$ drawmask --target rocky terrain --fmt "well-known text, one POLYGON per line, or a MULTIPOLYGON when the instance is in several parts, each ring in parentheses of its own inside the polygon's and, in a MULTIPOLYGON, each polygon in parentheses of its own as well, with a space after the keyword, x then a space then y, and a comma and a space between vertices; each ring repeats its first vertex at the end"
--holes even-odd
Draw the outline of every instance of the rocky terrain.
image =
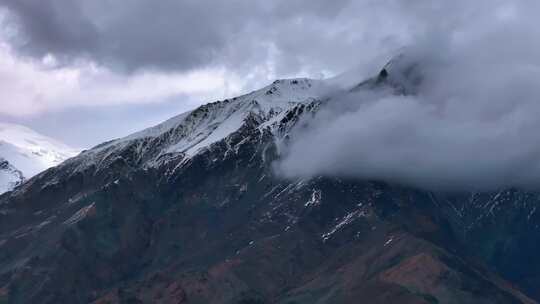
MULTIPOLYGON (((508 189, 493 193, 435 193, 379 181, 319 177, 291 180, 276 175, 274 164, 295 128, 309 128, 309 118, 332 100, 332 94, 347 94, 348 90, 332 91, 324 82, 307 79, 285 79, 249 94, 208 104, 141 132, 97 146, 42 173, 0 196, 0 303, 298 303, 536 303, 540 298, 539 216, 540 194, 508 189)), ((394 94, 414 94, 414 87, 419 78, 409 71, 387 67, 377 76, 361 83, 350 90, 390 90, 394 94)))

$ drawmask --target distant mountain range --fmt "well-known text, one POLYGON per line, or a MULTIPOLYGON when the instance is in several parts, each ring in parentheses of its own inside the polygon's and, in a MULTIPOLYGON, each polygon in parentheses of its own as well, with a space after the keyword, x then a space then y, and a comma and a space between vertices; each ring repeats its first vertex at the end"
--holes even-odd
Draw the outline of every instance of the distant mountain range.
POLYGON ((15 186, 20 184, 26 179, 30 178, 46 169, 57 165, 68 158, 76 155, 77 151, 53 139, 38 133, 26 127, 20 125, 4 123, 0 123, 0 164, 0 193, 10 190, 15 186))
POLYGON ((297 129, 310 127, 309 121, 338 94, 342 96, 358 90, 385 90, 393 94, 415 94, 415 86, 420 79, 409 65, 399 65, 399 58, 373 77, 346 88, 330 89, 327 82, 302 78, 278 80, 261 89, 242 96, 210 103, 153 127, 123 138, 104 143, 61 162, 72 154, 46 147, 36 156, 61 163, 32 178, 0 196, 0 303, 217 303, 244 304, 281 303, 285 304, 340 303, 536 303, 540 298, 540 215, 540 194, 513 189, 484 193, 436 193, 381 181, 323 177, 289 180, 276 175, 273 164, 282 157, 280 148, 288 144, 297 129))

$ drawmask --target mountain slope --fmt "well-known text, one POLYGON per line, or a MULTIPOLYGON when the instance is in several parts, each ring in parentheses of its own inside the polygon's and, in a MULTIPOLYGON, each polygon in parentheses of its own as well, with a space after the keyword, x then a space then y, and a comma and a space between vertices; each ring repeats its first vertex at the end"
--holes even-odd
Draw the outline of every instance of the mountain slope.
MULTIPOLYGON (((9 162, 11 170, 17 172, 17 175, 22 174, 22 178, 19 180, 18 185, 23 180, 31 177, 46 169, 57 165, 68 158, 76 155, 77 151, 48 137, 42 135, 26 127, 18 125, 5 123, 0 123, 0 158, 9 162)), ((11 189, 13 187, 6 187, 4 191, 0 190, 1 193, 11 189)))
MULTIPOLYGON (((477 217, 498 204, 484 200, 470 203, 468 194, 447 196, 377 181, 317 177, 309 180, 286 180, 276 175, 273 165, 294 129, 309 127, 309 118, 340 92, 334 92, 322 82, 306 79, 279 80, 262 89, 240 97, 205 105, 147 130, 97 146, 31 179, 13 191, 0 196, 0 301, 6 299, 11 303, 435 303, 536 303, 520 290, 536 297, 537 285, 515 279, 521 270, 501 269, 498 263, 517 255, 514 251, 497 251, 497 258, 493 261, 490 241, 476 236, 485 231, 467 227, 486 227, 477 217)), ((512 238, 500 233, 496 237, 519 248, 526 248, 529 243, 516 236, 537 235, 530 227, 540 220, 532 215, 528 225, 511 224, 512 238)), ((379 86, 391 86, 401 95, 411 90, 383 73, 355 88, 368 89, 379 86)), ((521 206, 539 206, 538 196, 529 196, 521 206)), ((488 217, 500 225, 509 219, 502 214, 488 217)), ((521 224, 522 211, 514 219, 521 224)))

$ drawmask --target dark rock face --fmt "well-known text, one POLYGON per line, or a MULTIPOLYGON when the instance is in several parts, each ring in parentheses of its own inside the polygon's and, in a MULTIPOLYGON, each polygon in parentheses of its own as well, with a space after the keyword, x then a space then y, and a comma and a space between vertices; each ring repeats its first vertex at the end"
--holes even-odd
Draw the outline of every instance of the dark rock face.
POLYGON ((188 159, 179 154, 153 167, 140 166, 143 159, 157 155, 155 148, 178 134, 173 133, 151 140, 138 140, 124 146, 114 154, 104 151, 100 163, 79 169, 82 158, 72 160, 41 174, 9 193, 0 196, 0 303, 241 303, 533 303, 540 298, 538 243, 540 218, 535 209, 540 203, 538 194, 509 190, 498 193, 444 195, 373 181, 351 180, 320 177, 308 180, 284 180, 273 173, 272 164, 279 157, 276 136, 283 136, 300 121, 300 117, 317 110, 317 102, 294 107, 284 114, 274 133, 261 127, 258 115, 249 115, 240 129, 188 159))
MULTIPOLYGON (((467 245, 455 231, 443 208, 438 208, 430 194, 380 183, 319 178, 307 181, 284 181, 272 175, 271 164, 277 155, 269 134, 247 127, 229 139, 233 146, 246 138, 235 153, 224 155, 228 148, 221 142, 194 158, 171 176, 166 174, 168 167, 150 171, 126 170, 116 183, 102 181, 96 177, 66 175, 60 186, 41 188, 44 181, 34 180, 27 190, 2 197, 2 210, 14 210, 2 217, 1 283, 11 303, 309 303, 323 300, 329 303, 353 303, 363 299, 376 303, 518 303, 527 301, 526 297, 479 263, 465 255, 467 245)), ((59 167, 38 178, 46 180, 68 168, 59 167)))

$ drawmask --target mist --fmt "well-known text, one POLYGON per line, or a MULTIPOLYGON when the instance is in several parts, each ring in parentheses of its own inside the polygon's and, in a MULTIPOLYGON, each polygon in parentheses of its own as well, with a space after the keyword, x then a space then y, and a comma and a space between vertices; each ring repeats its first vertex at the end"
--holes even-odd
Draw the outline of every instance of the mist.
POLYGON ((389 66, 389 75, 407 87, 410 79, 402 77, 405 68, 413 65, 421 81, 415 85, 413 93, 401 94, 389 88, 365 89, 335 96, 328 101, 314 119, 306 122, 311 126, 294 132, 290 144, 283 148, 283 157, 276 166, 279 173, 288 178, 307 178, 321 175, 326 176, 388 181, 433 190, 467 191, 490 190, 506 187, 540 189, 540 35, 540 29, 535 26, 533 13, 539 5, 531 1, 513 2, 493 2, 491 6, 483 1, 474 4, 458 1, 449 5, 442 4, 435 9, 422 11, 427 26, 414 35, 413 43, 403 48, 397 64, 389 66), (461 3, 463 8, 452 10, 461 3))

